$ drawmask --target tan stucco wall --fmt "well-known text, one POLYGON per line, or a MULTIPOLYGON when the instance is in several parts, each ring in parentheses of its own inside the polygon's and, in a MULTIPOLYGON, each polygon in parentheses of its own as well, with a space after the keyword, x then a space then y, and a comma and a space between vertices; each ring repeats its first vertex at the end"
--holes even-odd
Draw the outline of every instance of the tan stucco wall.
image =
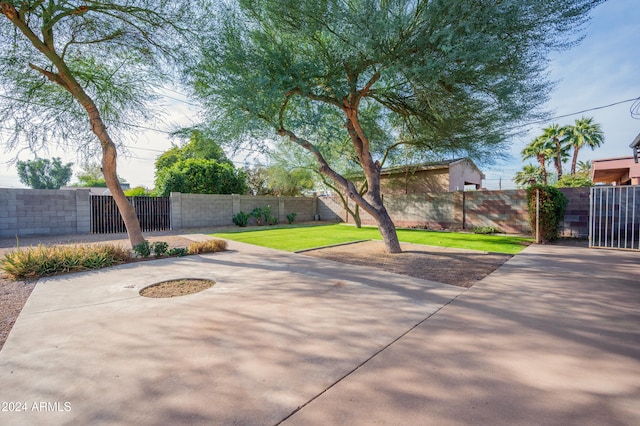
POLYGON ((381 192, 386 195, 399 194, 417 194, 430 193, 449 192, 449 175, 447 169, 437 169, 435 170, 429 170, 417 171, 408 175, 400 174, 394 174, 393 176, 385 175, 381 176, 381 192))

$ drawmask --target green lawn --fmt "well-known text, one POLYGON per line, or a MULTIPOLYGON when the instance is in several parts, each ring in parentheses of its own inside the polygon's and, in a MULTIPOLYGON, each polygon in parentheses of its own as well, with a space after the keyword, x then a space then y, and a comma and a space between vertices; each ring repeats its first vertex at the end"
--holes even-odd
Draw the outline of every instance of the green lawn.
MULTIPOLYGON (((236 231, 212 234, 217 237, 291 252, 324 246, 363 240, 382 240, 376 227, 365 227, 358 229, 350 225, 338 224, 328 225, 273 227, 268 227, 248 230, 244 228, 240 228, 236 231)), ((419 230, 404 230, 398 230, 399 241, 403 242, 436 246, 460 248, 509 254, 517 254, 533 241, 532 239, 519 237, 471 234, 467 233, 442 232, 419 230)))

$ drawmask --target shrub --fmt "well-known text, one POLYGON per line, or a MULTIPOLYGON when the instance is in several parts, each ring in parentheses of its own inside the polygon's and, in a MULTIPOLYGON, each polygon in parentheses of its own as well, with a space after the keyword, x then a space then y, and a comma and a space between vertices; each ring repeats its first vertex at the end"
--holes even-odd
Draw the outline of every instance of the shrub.
POLYGON ((477 234, 491 234, 500 233, 501 231, 499 228, 491 226, 485 226, 483 227, 475 227, 473 231, 477 234))
POLYGON ((227 250, 227 241, 223 240, 215 239, 203 241, 198 242, 194 242, 189 245, 188 252, 190 254, 213 253, 227 250))
POLYGON ((263 209, 258 207, 252 211, 251 216, 252 217, 255 219, 256 223, 256 225, 261 226, 263 223, 263 218, 262 220, 263 214, 263 209))
POLYGON ((246 227, 248 223, 249 219, 252 215, 240 211, 240 212, 233 216, 232 220, 234 224, 240 227, 246 227))
POLYGON ((174 247, 176 248, 172 248, 167 251, 167 255, 170 256, 180 257, 185 256, 189 254, 189 250, 187 248, 181 247, 174 247))
POLYGON ((156 258, 166 254, 168 249, 168 242, 158 241, 152 244, 151 247, 156 258))
POLYGON ((145 258, 151 255, 151 247, 148 241, 147 242, 146 240, 141 243, 134 246, 133 247, 132 249, 137 256, 145 258))
POLYGON ((278 218, 274 216, 270 215, 266 218, 266 223, 269 225, 276 225, 278 222, 278 218))
POLYGON ((539 222, 540 229, 539 230, 540 242, 543 243, 556 240, 559 236, 559 226, 564 217, 565 208, 568 202, 567 198, 555 187, 535 184, 529 187, 527 191, 528 208, 530 225, 533 235, 536 236, 536 223, 539 222), (539 193, 539 208, 540 216, 538 221, 536 218, 536 194, 539 193))
POLYGON ((15 279, 31 279, 55 274, 101 268, 129 261, 130 257, 129 251, 121 247, 105 244, 99 245, 63 246, 46 246, 42 245, 16 250, 6 253, 0 261, 0 268, 15 279))
POLYGON ((292 212, 288 214, 287 213, 286 217, 289 224, 292 224, 294 222, 297 215, 297 213, 293 212, 292 212))

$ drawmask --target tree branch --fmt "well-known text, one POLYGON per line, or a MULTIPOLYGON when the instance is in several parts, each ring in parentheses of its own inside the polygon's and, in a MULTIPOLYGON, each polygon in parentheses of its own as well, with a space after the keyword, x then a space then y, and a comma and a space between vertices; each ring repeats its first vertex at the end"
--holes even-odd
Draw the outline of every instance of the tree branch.
POLYGON ((60 76, 60 75, 50 71, 48 71, 34 64, 28 63, 29 67, 37 71, 42 74, 46 77, 51 81, 65 88, 65 89, 70 90, 67 84, 60 76))

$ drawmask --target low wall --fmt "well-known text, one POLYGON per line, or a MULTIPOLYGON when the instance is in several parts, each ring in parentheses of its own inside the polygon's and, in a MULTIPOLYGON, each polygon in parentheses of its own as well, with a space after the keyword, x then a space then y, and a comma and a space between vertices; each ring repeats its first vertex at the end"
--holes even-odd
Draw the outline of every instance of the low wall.
MULTIPOLYGON (((481 191, 385 196, 384 203, 397 227, 420 227, 432 229, 472 229, 476 227, 494 226, 508 233, 530 233, 526 203, 526 194, 524 190, 505 191, 481 191)), ((230 226, 234 215, 241 211, 249 213, 256 207, 270 206, 272 214, 277 217, 280 223, 287 223, 286 215, 295 211, 298 222, 315 220, 352 222, 337 198, 327 197, 280 197, 237 195, 215 195, 171 193, 171 215, 172 229, 203 227, 230 226)), ((27 235, 89 234, 90 230, 90 206, 89 189, 65 190, 0 189, 0 238, 27 235)), ((564 236, 583 237, 588 236, 589 188, 568 188, 562 190, 569 200, 561 230, 564 236)), ((364 224, 375 224, 374 219, 361 209, 361 217, 364 224)))
POLYGON ((317 213, 317 197, 284 197, 236 195, 202 194, 191 194, 171 193, 172 229, 176 229, 215 226, 229 226, 233 225, 232 217, 240 212, 251 213, 255 208, 270 207, 272 215, 278 218, 279 223, 286 223, 288 213, 296 212, 296 221, 312 221, 317 213))
MULTIPOLYGON (((384 201, 386 208, 397 227, 417 227, 430 229, 471 230, 477 227, 495 226, 506 233, 529 234, 531 230, 528 220, 526 190, 506 190, 504 191, 483 191, 455 192, 432 194, 384 196, 384 201)), ((589 188, 565 188, 560 190, 569 199, 561 229, 561 236, 586 238, 588 234, 589 206, 589 188)), ((375 225, 375 220, 369 215, 361 210, 362 224, 375 225)), ((353 219, 344 214, 339 215, 347 222, 353 222, 353 219)), ((351 200, 349 206, 354 206, 351 200)))
POLYGON ((89 189, 82 189, 71 191, 20 189, 0 189, 0 237, 9 237, 33 235, 80 234, 88 234, 90 229, 89 189))

